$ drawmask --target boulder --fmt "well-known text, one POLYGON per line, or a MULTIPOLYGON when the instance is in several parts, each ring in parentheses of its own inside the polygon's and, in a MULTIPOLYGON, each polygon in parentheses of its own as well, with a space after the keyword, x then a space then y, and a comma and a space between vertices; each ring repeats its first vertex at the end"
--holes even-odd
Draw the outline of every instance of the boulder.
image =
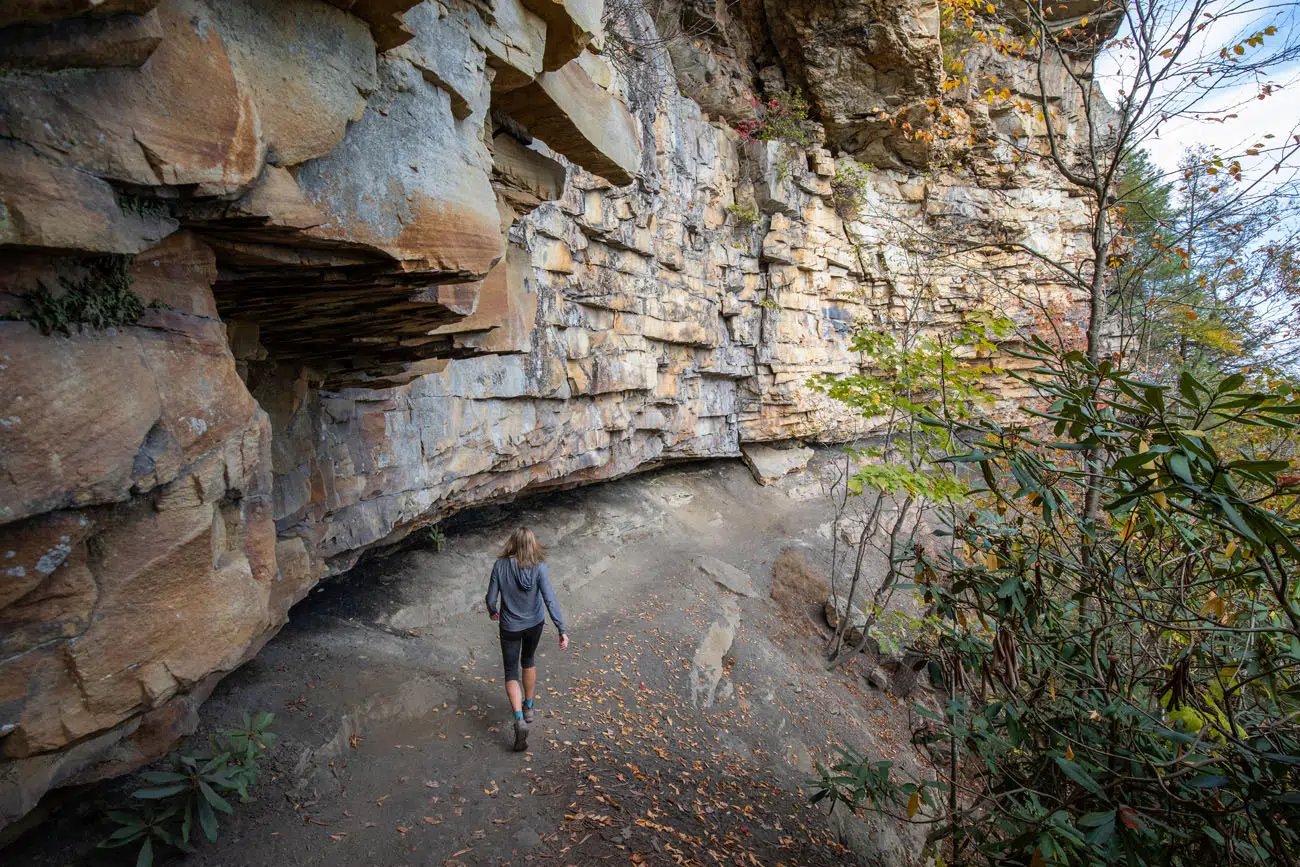
POLYGON ((815 453, 811 448, 803 447, 778 448, 763 444, 747 443, 741 447, 742 457, 757 481, 763 485, 773 484, 788 474, 805 468, 815 453))
POLYGON ((863 632, 869 621, 867 615, 855 604, 850 607, 848 599, 837 594, 832 594, 824 605, 823 609, 828 625, 833 629, 838 630, 843 619, 847 616, 847 624, 844 631, 844 641, 853 647, 859 644, 863 637, 863 632))

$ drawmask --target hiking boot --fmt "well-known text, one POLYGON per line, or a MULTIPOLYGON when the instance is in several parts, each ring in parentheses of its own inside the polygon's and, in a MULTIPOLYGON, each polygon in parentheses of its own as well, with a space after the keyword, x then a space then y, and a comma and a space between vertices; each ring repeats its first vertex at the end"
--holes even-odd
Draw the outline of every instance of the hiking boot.
POLYGON ((526 704, 523 708, 523 717, 524 721, 530 724, 535 721, 535 711, 533 707, 526 704))
POLYGON ((515 736, 513 748, 516 752, 527 750, 527 739, 529 731, 529 726, 526 720, 517 719, 514 724, 514 730, 515 736))

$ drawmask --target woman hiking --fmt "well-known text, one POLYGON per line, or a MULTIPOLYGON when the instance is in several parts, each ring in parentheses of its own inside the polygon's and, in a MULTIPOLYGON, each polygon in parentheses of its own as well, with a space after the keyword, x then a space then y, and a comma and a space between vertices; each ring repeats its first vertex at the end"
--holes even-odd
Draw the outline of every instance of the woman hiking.
POLYGON ((544 551, 533 533, 525 526, 513 531, 492 570, 486 598, 487 609, 492 621, 499 621, 499 635, 504 666, 506 692, 514 713, 514 751, 526 750, 529 725, 533 721, 536 674, 534 656, 544 628, 543 602, 559 634, 559 648, 564 651, 570 644, 549 578, 544 551))

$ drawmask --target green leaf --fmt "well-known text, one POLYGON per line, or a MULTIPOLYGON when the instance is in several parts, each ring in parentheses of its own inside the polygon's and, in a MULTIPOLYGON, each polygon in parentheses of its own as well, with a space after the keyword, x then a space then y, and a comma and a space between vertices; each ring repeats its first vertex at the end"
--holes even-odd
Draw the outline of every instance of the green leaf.
POLYGON ((147 824, 144 818, 138 813, 133 811, 119 810, 111 810, 106 813, 107 817, 120 824, 127 827, 143 827, 147 824))
POLYGON ((1234 374, 1227 377, 1218 384, 1217 391, 1220 394, 1232 392, 1245 383, 1245 377, 1241 374, 1234 374))
POLYGON ((1106 797, 1104 789, 1083 768, 1073 761, 1060 757, 1055 757, 1055 762, 1069 778, 1097 796, 1106 797))
POLYGON ((1116 817, 1116 812, 1112 811, 1108 814, 1108 818, 1090 829, 1085 835, 1084 839, 1088 843, 1095 846, 1103 846, 1110 841, 1114 834, 1116 817))
POLYGON ((1225 497, 1220 496, 1216 499, 1226 518, 1243 537, 1255 543, 1260 543, 1260 539, 1253 529, 1248 526, 1241 515, 1225 497))
POLYGON ((1247 472, 1255 472, 1274 473, 1284 471, 1290 467, 1290 461, 1284 460, 1238 460, 1227 464, 1227 468, 1247 472))
POLYGON ((134 792, 132 796, 143 799, 154 800, 170 797, 184 791, 186 791, 189 787, 188 783, 179 783, 166 786, 141 789, 134 792))
POLYGON ((232 806, 212 789, 206 782, 200 780, 199 785, 200 791, 208 803, 214 808, 228 814, 232 814, 233 810, 232 806))
POLYGON ((1194 407, 1199 409, 1201 405, 1199 397, 1197 393, 1198 389, 1203 392, 1209 392, 1191 373, 1184 371, 1180 376, 1178 385, 1179 393, 1194 407))
POLYGON ((1108 822, 1114 823, 1116 814, 1116 810, 1109 810, 1110 811, 1088 813, 1082 816, 1077 820, 1077 824, 1084 827, 1095 827, 1108 822))
POLYGON ((1199 788, 1217 788, 1221 787, 1228 782, 1227 776, 1206 774, 1207 775, 1200 775, 1188 781, 1188 785, 1199 788))
POLYGON ((1175 453, 1170 455, 1168 461, 1170 470, 1173 475, 1186 484, 1194 484, 1190 472, 1188 460, 1186 455, 1182 453, 1175 453))
POLYGON ((115 833, 98 844, 96 848, 114 848, 124 846, 136 841, 147 834, 147 829, 142 828, 120 828, 115 833))
POLYGON ((1163 727, 1158 727, 1154 730, 1161 736, 1168 740, 1186 744, 1191 744, 1198 738, 1194 735, 1163 727))
POLYGON ((152 841, 150 838, 146 837, 137 857, 136 863, 136 867, 151 867, 154 857, 152 841))
POLYGON ((197 811, 200 823, 205 835, 209 842, 217 840, 218 822, 217 817, 208 801, 204 799, 199 799, 197 811))

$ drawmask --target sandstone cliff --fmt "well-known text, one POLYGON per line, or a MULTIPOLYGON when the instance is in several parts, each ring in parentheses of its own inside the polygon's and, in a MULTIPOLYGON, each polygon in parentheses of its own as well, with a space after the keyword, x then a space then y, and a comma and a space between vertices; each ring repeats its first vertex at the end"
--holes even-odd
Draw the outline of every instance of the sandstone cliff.
MULTIPOLYGON (((742 442, 849 438, 864 428, 806 387, 810 373, 855 369, 846 337, 858 323, 887 328, 907 311, 942 329, 975 307, 999 306, 1028 328, 1044 313, 1070 314, 1073 299, 1048 284, 1038 307, 991 296, 968 269, 937 270, 918 260, 884 222, 863 215, 999 226, 1061 251, 1081 244, 1082 211, 1043 166, 975 146, 990 126, 1034 139, 1034 119, 971 99, 980 81, 961 91, 952 127, 972 134, 934 139, 905 135, 897 118, 921 125, 943 77, 938 8, 926 0, 723 4, 684 0, 655 7, 582 0, 23 0, 0 11, 0 710, 0 825, 24 815, 48 789, 98 780, 137 766, 164 752, 218 679, 255 653, 314 583, 350 568, 366 550, 394 542, 469 504, 610 478, 673 460, 737 455, 742 442), (806 147, 747 141, 732 128, 747 113, 747 95, 797 87, 806 93, 825 140, 806 147), (861 213, 840 215, 831 183, 839 170, 868 162, 861 213)), ((983 75, 1018 75, 983 57, 983 75)))

